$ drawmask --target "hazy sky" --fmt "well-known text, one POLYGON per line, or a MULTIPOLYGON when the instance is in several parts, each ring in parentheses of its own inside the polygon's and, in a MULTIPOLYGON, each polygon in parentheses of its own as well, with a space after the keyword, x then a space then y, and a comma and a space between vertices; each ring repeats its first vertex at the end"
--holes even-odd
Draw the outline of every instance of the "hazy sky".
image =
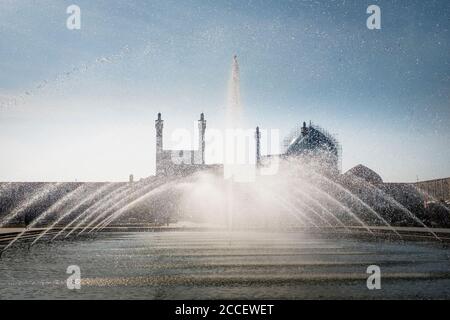
POLYGON ((200 112, 205 112, 209 127, 221 126, 226 100, 226 90, 233 54, 238 53, 241 73, 241 94, 248 125, 280 129, 283 136, 302 122, 311 120, 337 135, 343 147, 343 171, 361 163, 375 170, 387 181, 411 181, 450 176, 450 4, 448 0, 367 1, 363 0, 315 1, 241 1, 168 0, 160 1, 79 0, 63 1, 0 0, 0 181, 125 180, 131 172, 138 178, 154 174, 154 121, 157 112, 162 112, 165 120, 165 145, 170 148, 170 132, 176 128, 186 128, 192 131, 200 112), (371 4, 380 5, 382 15, 382 30, 368 30, 366 9, 371 4), (71 3, 81 7, 81 30, 68 30, 66 9, 71 3))

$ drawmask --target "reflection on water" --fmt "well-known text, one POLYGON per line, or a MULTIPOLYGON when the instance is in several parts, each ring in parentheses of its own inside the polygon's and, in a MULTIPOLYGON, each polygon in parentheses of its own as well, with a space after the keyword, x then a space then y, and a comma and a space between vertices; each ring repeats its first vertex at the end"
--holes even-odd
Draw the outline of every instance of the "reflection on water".
POLYGON ((152 233, 122 233, 108 234, 91 241, 72 241, 41 244, 28 251, 24 248, 13 248, 0 261, 0 299, 70 298, 119 299, 217 299, 237 298, 262 299, 358 298, 450 298, 450 250, 436 243, 393 242, 340 239, 317 234, 243 232, 156 232, 152 233), (382 290, 369 291, 366 286, 367 267, 373 264, 380 266, 382 273, 382 290), (81 290, 68 290, 66 284, 68 265, 77 265, 81 268, 82 282, 81 290))

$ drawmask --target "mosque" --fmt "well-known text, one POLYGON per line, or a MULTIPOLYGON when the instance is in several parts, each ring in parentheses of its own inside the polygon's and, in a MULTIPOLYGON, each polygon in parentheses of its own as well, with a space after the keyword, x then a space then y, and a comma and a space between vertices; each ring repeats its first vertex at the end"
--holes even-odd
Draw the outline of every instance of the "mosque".
MULTIPOLYGON (((261 133, 258 126, 255 130, 255 147, 254 154, 256 166, 263 166, 274 157, 287 158, 298 158, 305 164, 315 168, 323 173, 333 176, 339 175, 340 169, 340 164, 341 146, 335 137, 320 127, 311 123, 311 121, 308 126, 305 121, 300 130, 293 131, 290 136, 285 139, 285 150, 282 154, 261 156, 261 133), (316 168, 319 163, 320 168, 316 168)), ((198 135, 199 139, 198 144, 199 148, 196 150, 166 150, 163 146, 163 137, 164 121, 160 112, 155 121, 156 137, 156 176, 186 175, 197 171, 214 169, 219 170, 223 169, 223 165, 211 164, 205 164, 205 144, 206 122, 204 113, 201 113, 198 122, 198 135)))

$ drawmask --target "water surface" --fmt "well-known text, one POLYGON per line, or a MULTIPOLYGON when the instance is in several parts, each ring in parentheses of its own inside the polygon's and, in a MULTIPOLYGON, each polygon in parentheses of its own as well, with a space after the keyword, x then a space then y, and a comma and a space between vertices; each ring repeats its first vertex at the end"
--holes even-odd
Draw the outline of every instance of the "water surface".
POLYGON ((221 232, 186 232, 113 233, 99 236, 92 240, 69 241, 37 244, 29 251, 24 247, 17 246, 6 253, 0 261, 0 299, 241 299, 409 299, 450 299, 450 249, 435 242, 425 242, 373 240, 339 239, 329 235, 309 233, 221 232), (368 290, 366 285, 368 265, 378 265, 382 271, 381 290, 368 290), (77 265, 81 268, 82 284, 80 290, 68 290, 66 283, 68 265, 77 265))

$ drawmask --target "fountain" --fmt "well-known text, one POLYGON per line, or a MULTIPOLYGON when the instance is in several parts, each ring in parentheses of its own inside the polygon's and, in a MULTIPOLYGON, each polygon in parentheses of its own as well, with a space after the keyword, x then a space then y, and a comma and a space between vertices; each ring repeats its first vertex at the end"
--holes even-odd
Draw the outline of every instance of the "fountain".
MULTIPOLYGON (((238 150, 233 140, 226 141, 223 166, 209 167, 202 162, 179 174, 169 174, 163 170, 155 176, 129 183, 42 183, 29 188, 25 185, 10 183, 0 184, 0 205, 2 209, 0 219, 0 253, 3 257, 0 264, 0 278, 20 262, 30 268, 30 255, 49 258, 54 252, 58 266, 73 260, 83 266, 104 266, 107 277, 88 268, 89 278, 83 279, 83 286, 100 290, 103 286, 118 286, 126 288, 137 284, 150 287, 162 287, 162 298, 211 297, 251 297, 255 294, 266 298, 305 297, 305 290, 296 290, 308 286, 312 295, 336 294, 336 287, 345 286, 352 294, 366 296, 363 291, 352 286, 352 281, 364 280, 364 267, 376 263, 383 264, 392 280, 412 285, 412 292, 419 292, 409 281, 435 281, 439 293, 443 292, 450 278, 448 267, 448 250, 440 244, 450 241, 450 230, 445 228, 433 228, 424 215, 425 209, 419 205, 427 195, 423 190, 409 188, 405 202, 398 198, 375 176, 367 179, 356 170, 343 174, 338 171, 339 144, 320 127, 304 124, 290 140, 286 152, 275 155, 260 155, 261 134, 257 128, 254 157, 247 164, 234 161, 249 150, 238 150), (276 161, 279 171, 273 175, 265 175, 260 172, 276 161), (182 296, 179 289, 192 285, 194 290, 182 296), (423 261, 413 265, 412 258, 418 253, 423 261), (110 266, 117 265, 121 273, 116 277, 110 266), (221 286, 232 293, 228 296, 220 291, 221 286), (419 239, 426 241, 426 246, 415 243, 419 239), (31 254, 22 249, 24 244, 30 248, 31 254), (248 180, 250 169, 257 173, 248 180), (242 292, 237 289, 236 284, 243 285, 242 292), (162 275, 159 270, 171 270, 162 275)), ((224 130, 241 130, 246 127, 242 112, 239 63, 236 54, 232 60, 224 130)), ((160 140, 158 145, 161 158, 166 156, 162 147, 162 119, 159 113, 156 123, 160 140)), ((51 285, 61 296, 65 294, 55 278, 51 285)), ((204 131, 206 124, 203 113, 199 121, 204 131)), ((423 296, 432 297, 434 292, 426 292, 423 296)), ((12 296, 18 292, 8 287, 12 296)), ((88 291, 85 296, 96 295, 88 291)), ((440 204, 449 212, 446 204, 440 204)))
MULTIPOLYGON (((214 221, 216 226, 231 230, 243 228, 265 228, 275 221, 280 228, 293 227, 324 229, 328 228, 336 232, 341 231, 349 233, 351 228, 361 228, 369 234, 374 234, 374 227, 383 227, 393 235, 402 238, 398 228, 390 223, 390 217, 374 208, 351 190, 356 188, 375 195, 391 206, 397 208, 416 226, 422 227, 424 232, 441 241, 440 236, 403 204, 376 186, 356 176, 350 177, 350 188, 348 182, 349 174, 342 180, 336 170, 328 167, 336 164, 337 146, 335 139, 315 125, 304 125, 290 140, 289 148, 284 156, 261 156, 258 150, 254 160, 247 163, 240 163, 236 160, 249 150, 239 150, 233 139, 225 141, 224 153, 223 176, 210 170, 198 170, 181 177, 164 175, 129 184, 107 183, 91 188, 86 185, 74 185, 69 193, 65 193, 52 204, 34 216, 25 228, 7 242, 3 241, 3 252, 22 239, 28 241, 27 234, 36 233, 30 245, 38 243, 42 238, 67 239, 74 235, 94 234, 108 229, 125 216, 145 210, 167 194, 171 194, 174 198, 171 209, 180 212, 175 219, 184 220, 194 216, 197 222, 209 225, 214 221), (274 176, 255 175, 253 181, 248 180, 248 171, 267 166, 274 160, 280 161, 280 171, 274 176), (297 156, 298 149, 305 148, 317 148, 313 157, 297 156), (321 149, 324 140, 327 144, 325 152, 321 149), (313 138, 323 142, 314 146, 313 138), (41 230, 34 228, 40 224, 44 224, 41 230), (56 217, 46 221, 56 213, 56 217)), ((225 131, 243 130, 245 126, 242 117, 242 108, 240 88, 240 73, 238 59, 234 54, 232 61, 225 120, 225 131)), ((44 199, 66 186, 61 183, 48 183, 36 188, 27 198, 17 204, 1 217, 0 228, 5 226, 36 206, 44 199)), ((0 186, 0 194, 8 192, 15 184, 5 183, 0 186)), ((259 151, 261 134, 258 127, 257 142, 259 151)), ((167 221, 174 212, 165 212, 167 221)), ((166 204, 157 210, 165 211, 166 204)), ((205 125, 203 114, 200 121, 205 125)))

